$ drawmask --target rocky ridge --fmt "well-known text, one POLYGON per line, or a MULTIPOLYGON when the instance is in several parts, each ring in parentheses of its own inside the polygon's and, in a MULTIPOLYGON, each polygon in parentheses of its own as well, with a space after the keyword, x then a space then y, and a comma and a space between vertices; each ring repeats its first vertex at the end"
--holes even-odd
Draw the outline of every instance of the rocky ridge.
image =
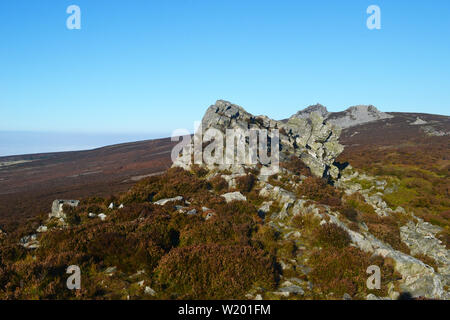
POLYGON ((290 118, 299 118, 304 119, 309 117, 313 113, 319 113, 326 121, 342 128, 343 129, 379 120, 388 119, 393 117, 392 115, 380 111, 375 107, 371 105, 363 105, 353 106, 341 112, 328 112, 327 108, 320 104, 316 104, 308 107, 298 112, 290 118))
MULTIPOLYGON (((343 151, 343 146, 339 144, 340 128, 330 123, 325 122, 322 116, 316 112, 311 113, 308 118, 304 118, 292 117, 286 122, 274 120, 266 116, 255 116, 249 113, 239 106, 219 99, 216 103, 208 108, 202 120, 202 132, 197 132, 196 135, 203 135, 208 129, 213 128, 225 133, 226 129, 239 129, 243 130, 258 129, 270 131, 275 129, 279 129, 280 153, 280 157, 279 161, 285 161, 294 156, 300 157, 310 168, 313 174, 319 177, 329 177, 336 179, 339 175, 339 171, 334 162, 335 158, 343 151)), ((209 166, 209 168, 219 167, 221 169, 240 170, 241 165, 217 166, 209 166)), ((189 168, 179 157, 173 166, 181 166, 185 168, 189 168)))

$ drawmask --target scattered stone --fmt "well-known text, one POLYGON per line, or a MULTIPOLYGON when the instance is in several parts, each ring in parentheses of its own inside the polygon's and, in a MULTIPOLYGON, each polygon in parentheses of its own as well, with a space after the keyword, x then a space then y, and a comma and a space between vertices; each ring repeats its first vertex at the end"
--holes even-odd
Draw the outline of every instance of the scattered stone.
POLYGON ((214 212, 210 212, 206 215, 205 219, 206 221, 212 218, 216 215, 214 212))
POLYGON ((36 231, 36 232, 40 233, 44 233, 48 231, 48 230, 47 226, 43 225, 42 225, 41 226, 40 225, 36 231))
POLYGON ((159 200, 154 203, 154 204, 163 206, 164 205, 168 203, 169 202, 179 201, 183 200, 183 197, 181 196, 176 196, 178 197, 163 199, 159 200))
POLYGON ((412 125, 420 125, 427 124, 427 122, 423 120, 419 117, 417 117, 415 121, 409 124, 412 125))
POLYGON ((117 267, 115 266, 111 266, 113 267, 109 267, 103 272, 106 274, 111 275, 117 271, 117 267))
POLYGON ((280 288, 279 291, 280 292, 286 292, 290 294, 304 295, 304 290, 299 286, 295 285, 291 285, 289 286, 280 288))
POLYGON ((343 298, 343 300, 352 300, 352 298, 348 293, 344 293, 343 298))
POLYGON ((264 219, 267 213, 269 213, 271 205, 273 204, 273 201, 266 201, 262 203, 262 205, 258 210, 258 215, 260 218, 264 219))
POLYGON ((247 201, 247 198, 239 192, 231 192, 229 193, 228 193, 221 195, 225 199, 227 203, 234 201, 247 201))
POLYGON ((52 212, 49 214, 49 218, 55 217, 58 218, 65 218, 65 215, 63 211, 63 206, 66 205, 74 207, 77 207, 79 204, 79 200, 54 200, 52 204, 52 212))
POLYGON ((89 213, 88 214, 89 219, 90 218, 94 218, 97 217, 97 214, 91 212, 89 213))
POLYGON ((156 291, 151 288, 152 287, 146 286, 144 290, 145 294, 152 295, 150 296, 154 296, 156 295, 156 291))
POLYGON ((103 221, 108 217, 103 213, 101 213, 97 216, 103 221))
POLYGON ((189 211, 185 214, 190 215, 196 215, 197 214, 197 210, 195 209, 193 209, 189 211))
POLYGON ((19 244, 23 246, 24 248, 29 249, 35 249, 39 248, 39 241, 37 240, 37 236, 36 234, 32 234, 24 237, 20 239, 19 244))

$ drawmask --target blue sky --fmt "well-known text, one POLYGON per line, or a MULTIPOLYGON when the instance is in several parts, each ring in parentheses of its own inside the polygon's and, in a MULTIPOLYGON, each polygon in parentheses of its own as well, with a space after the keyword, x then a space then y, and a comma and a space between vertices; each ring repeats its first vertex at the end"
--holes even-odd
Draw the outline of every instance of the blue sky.
POLYGON ((372 104, 384 111, 402 111, 450 114, 450 0, 414 1, 398 0, 344 1, 185 0, 181 1, 121 0, 9 0, 0 2, 0 131, 14 131, 138 135, 147 134, 149 138, 168 135, 176 128, 192 129, 194 120, 200 120, 207 107, 218 99, 226 99, 242 106, 252 113, 284 118, 309 105, 319 102, 336 112, 355 104, 372 104), (73 3, 81 8, 81 30, 67 30, 66 25, 66 8, 73 3), (381 10, 381 30, 369 30, 366 26, 367 6, 377 4, 381 10))

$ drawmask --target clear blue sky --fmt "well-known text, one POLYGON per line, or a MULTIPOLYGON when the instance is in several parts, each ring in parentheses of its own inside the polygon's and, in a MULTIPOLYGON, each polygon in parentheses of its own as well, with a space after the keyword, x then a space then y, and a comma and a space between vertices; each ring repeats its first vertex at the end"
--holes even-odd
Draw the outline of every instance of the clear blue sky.
POLYGON ((194 120, 200 120, 206 108, 218 99, 226 99, 242 106, 252 113, 269 115, 274 118, 284 118, 304 107, 319 102, 335 112, 356 104, 372 104, 384 111, 405 111, 450 114, 450 1, 364 0, 355 1, 209 0, 158 1, 144 0, 5 0, 0 2, 0 131, 40 131, 106 133, 147 133, 151 136, 165 135, 177 128, 192 129, 194 120), (76 3, 81 9, 81 30, 67 30, 66 25, 66 7, 76 3), (366 7, 376 3, 381 9, 381 30, 368 30, 366 26, 366 7))

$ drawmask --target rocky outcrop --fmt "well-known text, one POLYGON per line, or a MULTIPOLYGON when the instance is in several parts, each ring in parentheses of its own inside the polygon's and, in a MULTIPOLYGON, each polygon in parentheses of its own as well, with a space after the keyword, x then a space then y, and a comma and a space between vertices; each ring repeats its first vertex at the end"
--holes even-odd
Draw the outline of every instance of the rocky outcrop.
POLYGON ((58 218, 65 218, 65 215, 63 211, 63 206, 65 205, 75 207, 79 205, 79 201, 77 200, 54 200, 52 204, 52 212, 49 214, 49 218, 55 217, 58 218))
POLYGON ((384 119, 392 118, 393 116, 386 113, 380 111, 375 107, 371 105, 362 105, 354 106, 350 107, 344 111, 340 112, 329 112, 324 106, 320 104, 316 104, 308 107, 305 109, 298 112, 290 118, 300 118, 302 119, 307 118, 313 113, 318 113, 329 123, 334 124, 342 128, 342 129, 366 123, 384 119))
MULTIPOLYGON (((244 131, 253 129, 260 130, 267 130, 269 136, 267 138, 267 149, 272 153, 278 150, 271 150, 272 145, 269 143, 274 137, 269 134, 275 130, 279 131, 279 161, 284 161, 290 159, 292 155, 300 157, 316 176, 337 178, 339 174, 339 170, 334 164, 335 158, 343 151, 343 147, 338 141, 341 131, 338 127, 330 123, 325 123, 319 108, 319 112, 313 112, 307 115, 300 117, 293 116, 287 121, 278 121, 271 119, 266 116, 255 116, 247 112, 241 107, 226 101, 220 100, 208 108, 202 120, 202 132, 197 131, 196 136, 202 137, 207 130, 212 128, 224 133, 229 129, 240 129, 244 131)), ((174 162, 174 166, 180 166, 187 168, 180 157, 174 162)), ((245 153, 248 154, 249 137, 245 137, 245 153)), ((234 172, 233 165, 225 166, 221 165, 218 169, 228 169, 234 172)), ((208 165, 208 169, 212 169, 215 165, 208 165)), ((242 163, 236 167, 242 168, 242 163)), ((205 144, 205 138, 201 141, 205 144)), ((258 158, 262 156, 259 153, 258 158)))

